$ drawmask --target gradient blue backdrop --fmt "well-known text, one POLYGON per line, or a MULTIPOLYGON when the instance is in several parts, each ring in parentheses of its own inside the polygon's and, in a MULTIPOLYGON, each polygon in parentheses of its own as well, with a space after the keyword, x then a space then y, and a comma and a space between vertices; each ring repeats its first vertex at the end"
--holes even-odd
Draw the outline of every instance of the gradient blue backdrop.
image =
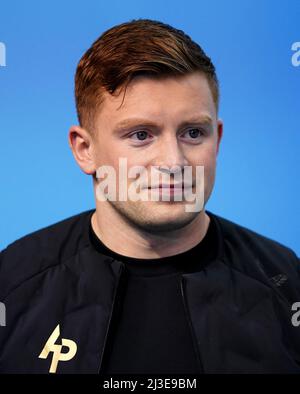
POLYGON ((79 170, 68 146, 67 135, 69 126, 77 122, 74 103, 73 80, 76 65, 83 53, 100 34, 113 25, 136 18, 150 18, 163 21, 183 30, 202 46, 215 63, 221 84, 221 103, 220 116, 226 124, 218 162, 216 185, 207 209, 272 238, 292 248, 300 255, 299 234, 299 179, 300 113, 299 109, 300 67, 294 67, 291 62, 293 42, 300 41, 300 1, 249 0, 171 1, 91 1, 7 1, 0 2, 0 42, 5 42, 7 67, 0 67, 0 120, 1 208, 0 249, 21 236, 74 214, 94 207, 92 180, 79 170))

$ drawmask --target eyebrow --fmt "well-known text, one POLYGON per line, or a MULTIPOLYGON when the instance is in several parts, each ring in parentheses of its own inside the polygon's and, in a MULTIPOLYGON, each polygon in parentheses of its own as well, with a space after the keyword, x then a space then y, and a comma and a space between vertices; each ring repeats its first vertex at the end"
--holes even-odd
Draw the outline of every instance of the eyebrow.
MULTIPOLYGON (((121 129, 129 128, 135 126, 150 126, 158 128, 159 126, 154 122, 148 119, 138 118, 128 118, 130 119, 125 119, 116 124, 114 128, 114 132, 117 132, 123 130, 121 129)), ((190 124, 212 124, 212 118, 208 115, 203 115, 201 116, 196 116, 191 118, 187 120, 182 121, 179 126, 180 128, 190 124)))

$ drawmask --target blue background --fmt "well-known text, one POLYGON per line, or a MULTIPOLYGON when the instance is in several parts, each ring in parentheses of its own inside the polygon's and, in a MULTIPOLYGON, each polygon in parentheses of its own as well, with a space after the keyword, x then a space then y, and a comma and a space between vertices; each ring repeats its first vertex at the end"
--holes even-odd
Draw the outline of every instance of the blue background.
POLYGON ((77 122, 74 103, 73 80, 77 63, 82 55, 100 34, 114 25, 136 18, 148 18, 160 20, 183 30, 202 46, 215 63, 221 86, 221 99, 220 116, 225 124, 224 135, 218 160, 216 184, 207 209, 289 246, 300 256, 299 233, 299 172, 300 120, 299 115, 300 67, 294 67, 291 62, 293 42, 300 41, 300 1, 249 0, 171 1, 90 1, 7 1, 0 2, 0 41, 6 44, 6 67, 0 67, 0 162, 1 168, 0 249, 21 236, 74 214, 94 207, 94 201, 91 178, 82 173, 72 156, 67 140, 69 126, 77 122))

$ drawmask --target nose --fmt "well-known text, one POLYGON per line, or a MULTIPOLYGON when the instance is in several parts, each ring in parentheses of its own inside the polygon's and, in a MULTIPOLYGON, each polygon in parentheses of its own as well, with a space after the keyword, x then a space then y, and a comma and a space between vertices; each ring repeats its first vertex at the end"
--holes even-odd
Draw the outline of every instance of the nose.
POLYGON ((156 157, 156 164, 161 172, 166 173, 175 173, 183 170, 184 166, 188 165, 188 161, 185 156, 183 149, 178 140, 175 134, 169 135, 164 138, 160 141, 160 145, 158 148, 157 146, 158 154, 156 157))

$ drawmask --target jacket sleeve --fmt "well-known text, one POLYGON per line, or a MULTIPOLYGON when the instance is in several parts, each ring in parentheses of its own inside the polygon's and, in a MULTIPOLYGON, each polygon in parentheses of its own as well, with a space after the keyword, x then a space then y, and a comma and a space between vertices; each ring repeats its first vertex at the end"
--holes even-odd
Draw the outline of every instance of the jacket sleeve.
POLYGON ((296 270, 297 270, 299 278, 300 280, 300 259, 294 252, 295 260, 296 270))
POLYGON ((3 291, 3 267, 4 261, 5 249, 0 252, 0 301, 4 298, 3 291))

